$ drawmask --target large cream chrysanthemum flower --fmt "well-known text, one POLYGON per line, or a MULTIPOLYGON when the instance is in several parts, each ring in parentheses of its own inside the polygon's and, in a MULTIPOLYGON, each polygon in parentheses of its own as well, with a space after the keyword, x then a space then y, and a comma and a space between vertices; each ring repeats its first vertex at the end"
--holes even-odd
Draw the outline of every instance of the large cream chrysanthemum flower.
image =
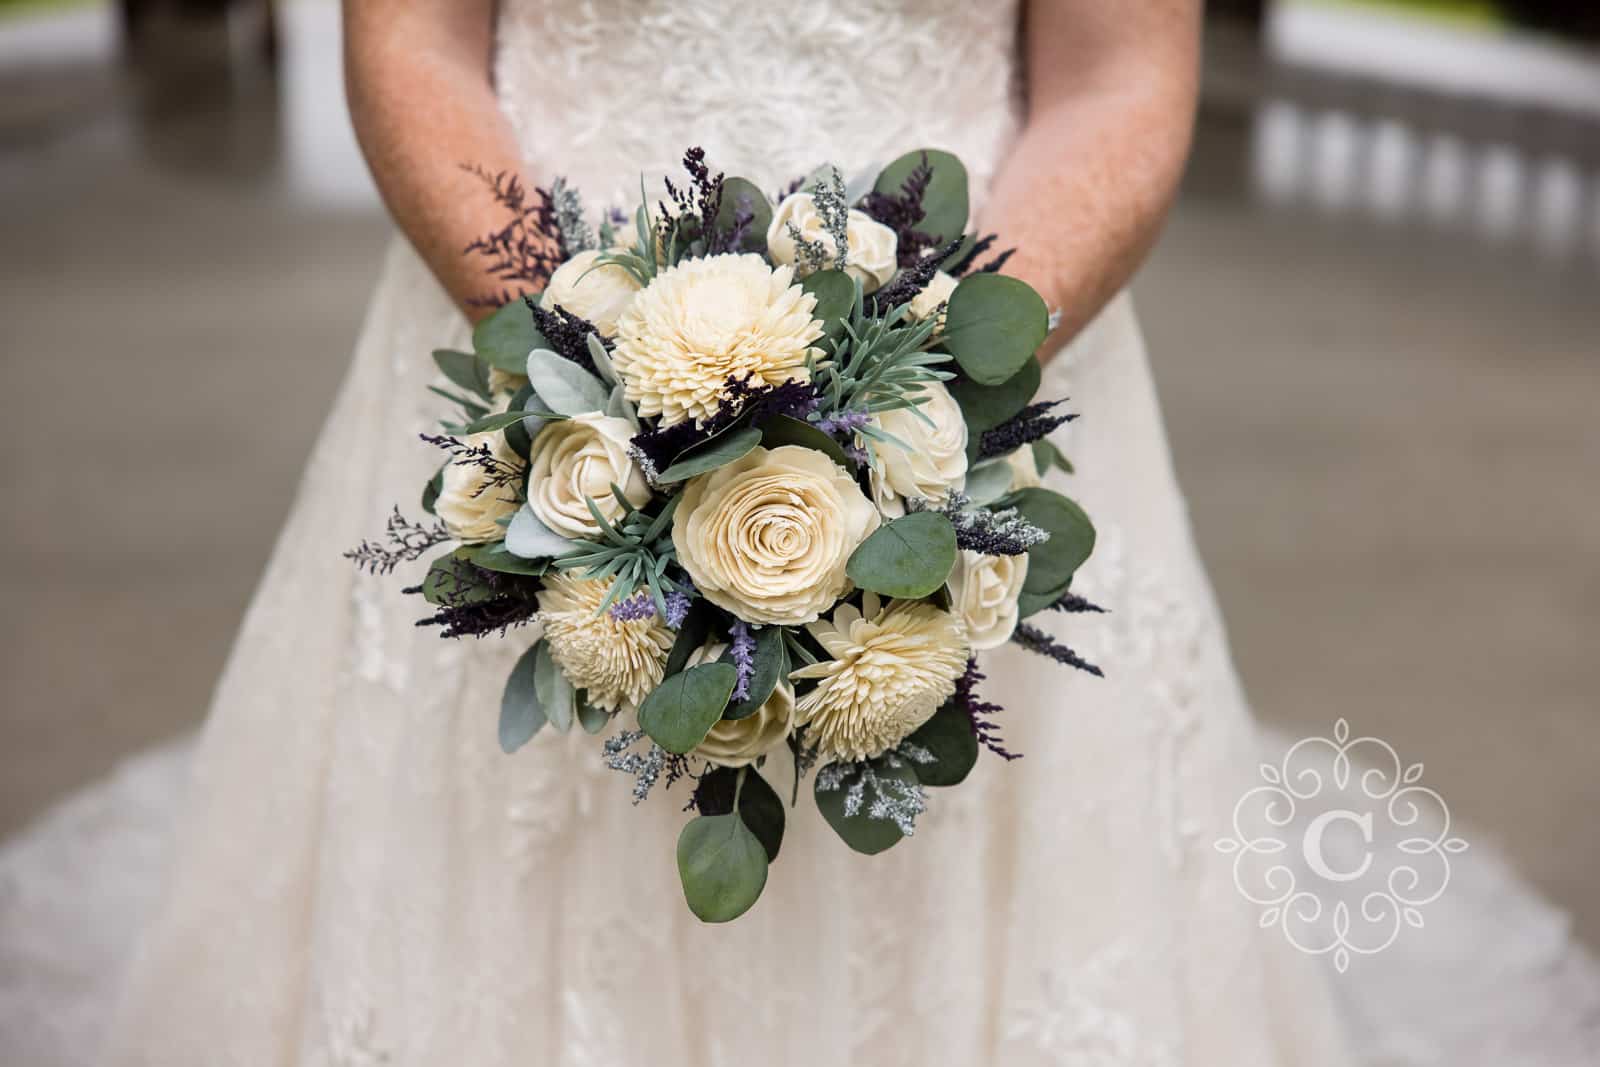
POLYGON ((713 415, 732 377, 754 387, 807 379, 806 361, 823 329, 812 317, 816 299, 793 282, 792 267, 770 268, 759 255, 726 254, 685 261, 659 274, 630 304, 619 320, 612 360, 639 415, 660 418, 662 426, 713 415))
POLYGON ((862 611, 849 604, 839 605, 830 621, 822 620, 807 626, 832 658, 790 672, 791 680, 818 679, 820 683, 798 701, 796 722, 808 726, 808 737, 824 761, 859 761, 881 755, 926 722, 955 691, 955 682, 965 669, 968 653, 961 620, 931 604, 917 601, 891 601, 884 607, 875 594, 866 593, 862 611))
POLYGON ((643 619, 619 620, 608 611, 598 612, 614 580, 585 580, 560 573, 547 576, 544 588, 537 594, 544 637, 553 659, 575 688, 586 690, 589 703, 609 711, 634 710, 661 681, 674 634, 655 613, 643 619))

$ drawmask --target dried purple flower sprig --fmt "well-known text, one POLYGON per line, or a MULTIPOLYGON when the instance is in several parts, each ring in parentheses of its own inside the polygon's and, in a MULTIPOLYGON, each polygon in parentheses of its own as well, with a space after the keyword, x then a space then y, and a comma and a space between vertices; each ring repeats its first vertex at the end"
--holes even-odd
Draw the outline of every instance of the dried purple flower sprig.
POLYGON ((471 445, 454 436, 419 434, 423 441, 447 452, 451 457, 451 465, 476 467, 483 471, 485 476, 482 482, 471 495, 474 499, 491 489, 511 488, 515 494, 515 499, 520 500, 520 488, 525 472, 521 466, 499 459, 487 443, 471 445))
POLYGON ((687 420, 668 426, 642 432, 632 438, 629 451, 652 484, 683 453, 732 426, 747 416, 757 420, 783 415, 803 421, 818 408, 819 399, 815 389, 809 382, 791 381, 774 386, 751 387, 743 379, 729 378, 716 412, 706 420, 687 420))
POLYGON ((557 304, 553 310, 542 307, 534 297, 528 296, 524 300, 540 333, 552 351, 581 367, 592 375, 599 375, 589 348, 589 335, 595 335, 604 344, 605 340, 594 324, 557 304))
MULTIPOLYGON (((435 565, 447 568, 449 581, 435 583, 440 590, 435 614, 416 622, 417 627, 439 627, 443 638, 496 635, 503 636, 511 629, 532 622, 539 610, 535 595, 539 588, 539 580, 527 576, 507 574, 478 567, 463 558, 450 557, 435 565)), ((423 585, 403 589, 406 594, 421 594, 423 585)))
POLYGON ((980 671, 975 657, 969 657, 965 671, 957 680, 955 693, 951 699, 967 715, 975 735, 980 744, 1007 761, 1022 758, 1022 754, 1010 752, 1004 745, 999 726, 993 720, 993 716, 1005 710, 999 705, 982 699, 975 688, 986 676, 980 671))
POLYGON ((1053 409, 1067 401, 1064 399, 1033 403, 999 425, 983 432, 980 438, 978 453, 979 461, 1006 456, 1020 448, 1046 437, 1060 426, 1076 419, 1076 413, 1051 414, 1053 409))
POLYGON ((494 201, 510 215, 509 221, 469 242, 462 253, 479 256, 486 260, 486 273, 512 286, 468 301, 474 306, 499 307, 518 297, 543 288, 554 271, 565 259, 556 199, 549 190, 535 187, 531 200, 527 188, 515 173, 503 171, 491 174, 479 165, 463 165, 462 169, 482 180, 489 188, 494 201))
POLYGON ((428 527, 404 518, 397 505, 387 520, 383 541, 377 543, 364 538, 357 548, 343 553, 344 558, 352 560, 358 568, 374 575, 388 575, 400 564, 417 560, 429 550, 452 539, 442 522, 437 521, 428 527))
POLYGON ((897 240, 896 250, 898 265, 902 268, 912 268, 922 260, 925 252, 941 241, 959 240, 959 235, 927 233, 917 228, 925 219, 924 199, 933 175, 933 170, 925 151, 918 165, 911 170, 897 191, 885 193, 873 190, 862 197, 857 207, 871 218, 895 231, 897 240))
POLYGON ((1097 677, 1105 677, 1102 669, 1085 660, 1071 648, 1059 642, 1044 630, 1027 623, 1019 623, 1010 639, 1019 646, 1063 664, 1086 672, 1097 677))

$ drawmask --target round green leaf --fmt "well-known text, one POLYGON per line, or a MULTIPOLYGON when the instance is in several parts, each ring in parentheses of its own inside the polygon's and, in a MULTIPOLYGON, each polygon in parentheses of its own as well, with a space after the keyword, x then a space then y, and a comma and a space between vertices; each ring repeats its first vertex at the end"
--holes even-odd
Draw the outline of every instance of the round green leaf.
POLYGON ((570 730, 575 717, 575 694, 572 685, 554 661, 548 643, 540 642, 537 646, 534 668, 534 682, 539 701, 548 720, 554 728, 564 733, 570 730))
POLYGON ((660 475, 659 481, 665 483, 678 482, 716 469, 743 457, 762 442, 762 431, 753 427, 743 427, 727 433, 719 434, 704 444, 681 455, 660 475))
POLYGON ((1038 487, 1020 490, 1003 501, 1007 505, 1016 507, 1023 517, 1049 534, 1049 539, 1029 549, 1029 566, 1023 589, 1025 593, 1040 595, 1051 594, 1052 600, 1066 589, 1078 567, 1090 556, 1095 543, 1095 532, 1091 520, 1076 503, 1056 492, 1038 487))
POLYGON ((874 187, 877 192, 896 195, 910 176, 925 160, 933 173, 922 198, 924 217, 915 227, 919 231, 935 236, 942 242, 949 242, 962 234, 966 226, 969 208, 968 181, 967 172, 960 159, 950 153, 935 149, 924 149, 910 152, 898 158, 881 172, 874 187))
POLYGON ((854 308, 855 292, 855 283, 846 272, 831 268, 811 273, 802 282, 802 289, 816 298, 816 306, 812 313, 813 317, 823 323, 825 340, 837 340, 844 335, 844 327, 854 308))
POLYGON ((770 862, 775 861, 780 848, 785 826, 784 804, 772 787, 754 768, 738 768, 716 767, 705 772, 696 783, 694 794, 695 809, 702 815, 719 815, 733 811, 736 793, 738 797, 740 817, 762 843, 770 862), (737 784, 742 770, 745 775, 742 787, 737 784))
POLYGON ((949 297, 943 343, 970 379, 981 385, 998 385, 1015 376, 1036 353, 1048 333, 1049 313, 1041 296, 1021 280, 994 273, 979 273, 964 278, 949 297))
POLYGON ((761 427, 762 446, 773 449, 787 445, 797 445, 822 452, 830 457, 835 463, 848 470, 853 468, 842 446, 832 437, 813 425, 784 415, 776 415, 764 420, 761 427))
POLYGON ((508 677, 503 693, 498 728, 499 745, 506 754, 513 753, 529 741, 547 722, 535 685, 535 666, 540 643, 524 651, 508 677))
POLYGON ((739 250, 747 252, 763 252, 766 247, 766 236, 771 224, 774 212, 773 206, 759 187, 749 180, 737 176, 723 179, 721 204, 716 219, 717 228, 724 231, 731 230, 740 211, 749 211, 753 216, 739 250))
MULTIPOLYGON (((840 788, 831 790, 814 789, 814 796, 818 807, 826 820, 845 843, 855 851, 870 855, 884 851, 900 841, 904 835, 892 820, 870 818, 867 814, 876 796, 876 790, 870 786, 864 788, 860 810, 854 815, 845 815, 846 796, 850 793, 854 778, 847 778, 840 788)), ((881 777, 897 778, 911 783, 918 780, 910 766, 902 764, 899 768, 875 767, 876 773, 881 777)))
POLYGON ((974 453, 982 433, 1003 423, 1020 412, 1037 394, 1041 381, 1041 367, 1037 360, 1029 359, 1018 372, 998 385, 984 385, 965 379, 949 382, 947 387, 961 409, 969 432, 969 445, 974 453))
POLYGON ((1014 473, 1010 462, 1005 458, 998 458, 969 468, 962 492, 977 506, 986 506, 1009 491, 1014 473))
POLYGON ((427 602, 436 605, 448 603, 454 606, 468 605, 492 599, 500 593, 462 563, 470 563, 473 549, 470 545, 443 554, 432 561, 421 585, 421 592, 427 602))
POLYGON ((737 679, 737 669, 726 663, 709 663, 690 668, 663 680, 641 704, 638 714, 639 725, 661 747, 671 753, 686 754, 696 747, 720 718, 727 705, 737 679))
POLYGON ((729 814, 695 817, 685 826, 677 843, 677 863, 686 901, 692 913, 706 923, 728 922, 743 914, 756 902, 765 886, 768 869, 768 858, 762 843, 737 814, 729 814))
POLYGON ((503 542, 493 542, 474 546, 467 550, 467 557, 476 567, 501 573, 534 576, 544 575, 548 567, 547 561, 526 559, 508 551, 503 542))
POLYGON ((916 512, 894 520, 882 526, 859 545, 847 561, 846 574, 858 587, 901 599, 915 599, 931 594, 945 583, 955 563, 957 551, 955 530, 949 519, 939 512, 916 512))
POLYGON ((931 763, 913 763, 913 770, 919 781, 926 786, 943 787, 956 785, 965 779, 978 758, 979 744, 968 715, 954 703, 946 703, 921 727, 907 738, 908 742, 927 750, 934 758, 931 763))
POLYGON ((536 348, 548 348, 548 343, 534 324, 531 311, 522 299, 514 299, 476 324, 472 338, 474 351, 494 366, 509 373, 524 374, 528 354, 536 348))

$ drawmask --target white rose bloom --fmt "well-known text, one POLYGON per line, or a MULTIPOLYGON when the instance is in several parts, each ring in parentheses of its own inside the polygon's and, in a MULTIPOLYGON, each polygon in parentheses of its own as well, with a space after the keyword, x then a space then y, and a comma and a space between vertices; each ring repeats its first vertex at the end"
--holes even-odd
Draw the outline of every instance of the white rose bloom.
POLYGON ((944 316, 940 310, 941 306, 948 302, 958 283, 957 279, 943 271, 938 271, 925 287, 912 299, 909 309, 910 316, 915 320, 920 322, 935 314, 940 312, 940 320, 935 330, 935 336, 943 332, 944 316))
MULTIPOLYGON (((767 700, 754 712, 738 720, 720 719, 691 754, 719 766, 736 767, 749 765, 761 756, 784 744, 793 726, 795 710, 795 696, 793 686, 781 678, 767 700)), ((716 661, 726 649, 726 644, 717 643, 700 647, 689 655, 687 667, 716 661)))
POLYGON ((851 552, 880 524, 879 514, 850 476, 823 453, 790 444, 771 450, 759 446, 741 459, 688 481, 673 519, 672 537, 678 559, 705 598, 749 623, 791 625, 814 620, 853 587, 844 570, 851 552))
POLYGON ((616 333, 618 320, 640 290, 638 280, 625 269, 616 265, 593 266, 601 251, 592 249, 578 253, 553 271, 539 305, 548 310, 558 305, 592 323, 601 334, 609 338, 616 333))
POLYGON ((613 483, 621 487, 627 500, 637 507, 647 503, 652 492, 629 455, 628 447, 635 430, 627 420, 593 412, 547 423, 533 439, 529 457, 528 503, 535 516, 552 531, 566 538, 593 540, 601 534, 584 498, 590 496, 609 523, 620 517, 624 510, 610 490, 613 483))
POLYGON ((807 358, 823 355, 813 344, 822 334, 822 325, 811 317, 817 300, 795 283, 790 267, 771 268, 762 257, 751 254, 727 254, 687 260, 660 273, 636 298, 619 320, 612 360, 629 399, 642 417, 660 417, 662 427, 715 414, 732 377, 754 388, 808 379, 807 358))
POLYGON ((609 611, 599 611, 615 579, 596 580, 584 579, 554 571, 544 579, 544 587, 536 594, 540 611, 537 617, 554 661, 575 688, 585 690, 589 704, 609 711, 634 710, 663 679, 666 658, 676 635, 655 612, 640 619, 619 620, 609 611))
POLYGON ((971 649, 976 650, 994 649, 1009 640, 1016 627, 1019 615, 1018 600, 1027 574, 1028 558, 1027 554, 994 556, 963 549, 947 583, 951 597, 951 610, 963 621, 971 649))
MULTIPOLYGON (((509 484, 495 485, 493 473, 481 463, 466 462, 454 457, 443 469, 441 490, 434 506, 435 513, 452 537, 464 543, 483 543, 503 539, 504 529, 497 520, 514 514, 520 507, 514 486, 509 484)), ((509 447, 502 432, 475 434, 463 439, 470 448, 488 445, 493 462, 520 471, 524 465, 523 460, 509 447)))
MULTIPOLYGON (((896 232, 857 209, 849 209, 846 222, 847 256, 845 272, 861 280, 865 292, 871 292, 888 282, 898 270, 896 232)), ((806 240, 819 242, 828 249, 831 259, 837 251, 833 237, 825 228, 811 193, 797 192, 787 197, 777 208, 767 234, 768 254, 775 263, 796 265, 796 270, 808 273, 798 262, 798 245, 788 227, 792 223, 806 240)))
POLYGON ((1024 446, 1012 452, 1005 458, 1012 471, 1010 490, 1015 491, 1020 489, 1038 487, 1042 485, 1042 479, 1039 473, 1037 463, 1031 447, 1024 446))
POLYGON ((877 594, 866 593, 861 610, 848 603, 839 605, 831 619, 812 623, 806 627, 832 657, 790 672, 791 680, 818 679, 818 684, 798 700, 797 717, 824 761, 858 761, 879 756, 925 723, 954 692, 956 680, 964 671, 969 653, 959 618, 926 602, 896 600, 883 607, 877 594))
POLYGON ((878 462, 870 477, 878 507, 887 516, 903 515, 905 498, 943 499, 948 489, 963 487, 967 470, 967 428, 959 405, 944 384, 932 381, 921 388, 928 398, 915 409, 927 416, 932 425, 907 409, 890 410, 874 416, 873 423, 909 446, 905 449, 891 443, 875 442, 874 447, 878 462))

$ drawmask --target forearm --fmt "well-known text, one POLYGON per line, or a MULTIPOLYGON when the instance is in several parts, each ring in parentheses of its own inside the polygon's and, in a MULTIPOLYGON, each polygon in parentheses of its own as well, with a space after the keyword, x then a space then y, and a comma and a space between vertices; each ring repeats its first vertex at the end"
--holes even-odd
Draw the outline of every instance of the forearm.
POLYGON ((1018 249, 1004 270, 1031 284, 1062 317, 1054 341, 1075 336, 1128 281, 1153 243, 1177 186, 1190 145, 1198 68, 1198 7, 1183 0, 1144 0, 1140 4, 1116 5, 1116 19, 1104 26, 1071 5, 1029 11, 1042 25, 1030 28, 1030 108, 1022 134, 995 181, 979 229, 999 234, 1001 246, 1018 249))
POLYGON ((485 259, 464 255, 466 244, 503 222, 482 180, 462 168, 466 163, 490 172, 518 173, 522 164, 511 127, 498 106, 491 80, 492 4, 450 0, 456 7, 442 13, 428 4, 390 4, 350 0, 345 5, 346 85, 353 125, 380 192, 393 218, 446 290, 471 319, 491 311, 468 302, 498 292, 504 284, 487 272, 485 259))

